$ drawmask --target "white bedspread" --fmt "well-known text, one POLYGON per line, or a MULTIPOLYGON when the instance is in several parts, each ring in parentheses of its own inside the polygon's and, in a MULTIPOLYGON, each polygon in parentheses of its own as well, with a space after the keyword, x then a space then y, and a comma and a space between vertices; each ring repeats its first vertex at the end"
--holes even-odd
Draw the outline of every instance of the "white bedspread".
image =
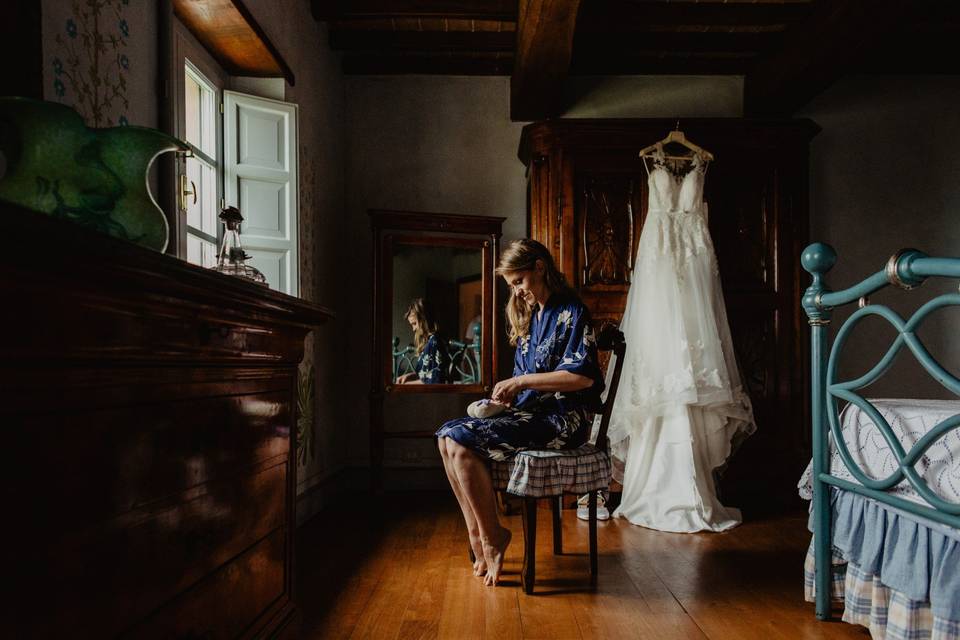
MULTIPOLYGON (((873 399, 869 400, 887 420, 907 453, 915 442, 940 422, 960 412, 960 400, 873 399)), ((896 459, 882 435, 868 415, 858 407, 849 405, 841 416, 842 432, 850 454, 867 476, 876 479, 886 478, 898 468, 896 459)), ((944 499, 953 502, 960 502, 960 428, 956 428, 931 446, 915 467, 934 492, 944 499)), ((830 474, 853 482, 857 482, 847 469, 832 443, 831 436, 831 451, 830 474)), ((800 496, 808 500, 812 498, 812 461, 804 472, 798 485, 800 496)), ((927 504, 913 489, 908 481, 904 480, 890 491, 912 501, 927 504)))

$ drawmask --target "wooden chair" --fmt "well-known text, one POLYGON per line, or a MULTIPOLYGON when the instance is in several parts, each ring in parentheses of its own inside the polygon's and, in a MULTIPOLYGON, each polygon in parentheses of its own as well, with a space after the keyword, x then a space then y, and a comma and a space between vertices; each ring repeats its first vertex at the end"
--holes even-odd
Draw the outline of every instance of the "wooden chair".
POLYGON ((624 335, 614 325, 606 325, 599 333, 597 340, 599 350, 612 352, 616 357, 614 371, 603 407, 595 446, 589 443, 572 450, 529 450, 521 452, 513 460, 492 463, 494 488, 522 498, 522 516, 524 535, 524 555, 521 579, 524 591, 529 594, 533 593, 535 572, 537 505, 540 498, 550 497, 553 519, 553 554, 562 554, 561 500, 564 494, 589 495, 588 509, 589 545, 591 584, 596 584, 598 569, 597 533, 597 491, 608 488, 611 477, 611 465, 606 434, 621 375, 625 346, 624 335))

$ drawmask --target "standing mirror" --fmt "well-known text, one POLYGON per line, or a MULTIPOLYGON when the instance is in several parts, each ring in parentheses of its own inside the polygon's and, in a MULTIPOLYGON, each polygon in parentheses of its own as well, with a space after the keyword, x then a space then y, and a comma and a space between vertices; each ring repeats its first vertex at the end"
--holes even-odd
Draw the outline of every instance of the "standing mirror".
POLYGON ((374 322, 375 342, 373 368, 375 393, 488 393, 492 387, 495 373, 497 325, 494 276, 502 218, 377 210, 370 212, 375 241, 374 322))

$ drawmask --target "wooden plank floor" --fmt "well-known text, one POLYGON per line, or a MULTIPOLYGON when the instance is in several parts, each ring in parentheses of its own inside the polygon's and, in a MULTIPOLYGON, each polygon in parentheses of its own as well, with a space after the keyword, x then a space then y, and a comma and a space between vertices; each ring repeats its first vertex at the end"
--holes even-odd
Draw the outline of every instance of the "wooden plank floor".
POLYGON ((819 623, 802 596, 802 563, 809 539, 803 515, 779 516, 749 523, 724 534, 671 534, 652 531, 617 520, 599 524, 600 572, 598 587, 591 589, 586 551, 587 527, 571 510, 563 510, 565 555, 553 556, 548 507, 540 507, 536 594, 527 597, 518 585, 522 557, 522 528, 518 515, 505 519, 514 534, 500 587, 487 588, 470 573, 465 530, 456 503, 445 493, 394 494, 324 511, 298 531, 297 601, 301 612, 301 638, 494 639, 639 638, 661 640, 711 639, 743 640, 869 638, 866 629, 837 622, 819 623))

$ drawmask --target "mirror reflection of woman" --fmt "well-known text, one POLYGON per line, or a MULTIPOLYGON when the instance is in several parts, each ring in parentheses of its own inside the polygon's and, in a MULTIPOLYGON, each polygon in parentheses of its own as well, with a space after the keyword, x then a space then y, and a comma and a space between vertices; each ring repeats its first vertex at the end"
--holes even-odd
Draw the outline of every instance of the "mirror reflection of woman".
POLYGON ((491 401, 507 405, 507 410, 492 417, 455 419, 444 424, 436 433, 445 470, 464 517, 476 560, 473 572, 489 586, 497 584, 511 533, 499 523, 489 461, 511 459, 524 449, 574 449, 587 441, 592 425, 586 413, 598 411, 604 383, 599 369, 596 345, 588 311, 557 269, 546 247, 535 241, 527 239, 513 242, 502 255, 497 271, 512 290, 507 306, 510 343, 516 347, 513 377, 496 383, 491 401))
POLYGON ((408 309, 405 316, 414 334, 414 343, 418 356, 414 366, 414 371, 399 376, 396 381, 399 384, 443 384, 449 382, 450 359, 446 343, 440 335, 438 324, 429 304, 422 298, 415 298, 408 309))

